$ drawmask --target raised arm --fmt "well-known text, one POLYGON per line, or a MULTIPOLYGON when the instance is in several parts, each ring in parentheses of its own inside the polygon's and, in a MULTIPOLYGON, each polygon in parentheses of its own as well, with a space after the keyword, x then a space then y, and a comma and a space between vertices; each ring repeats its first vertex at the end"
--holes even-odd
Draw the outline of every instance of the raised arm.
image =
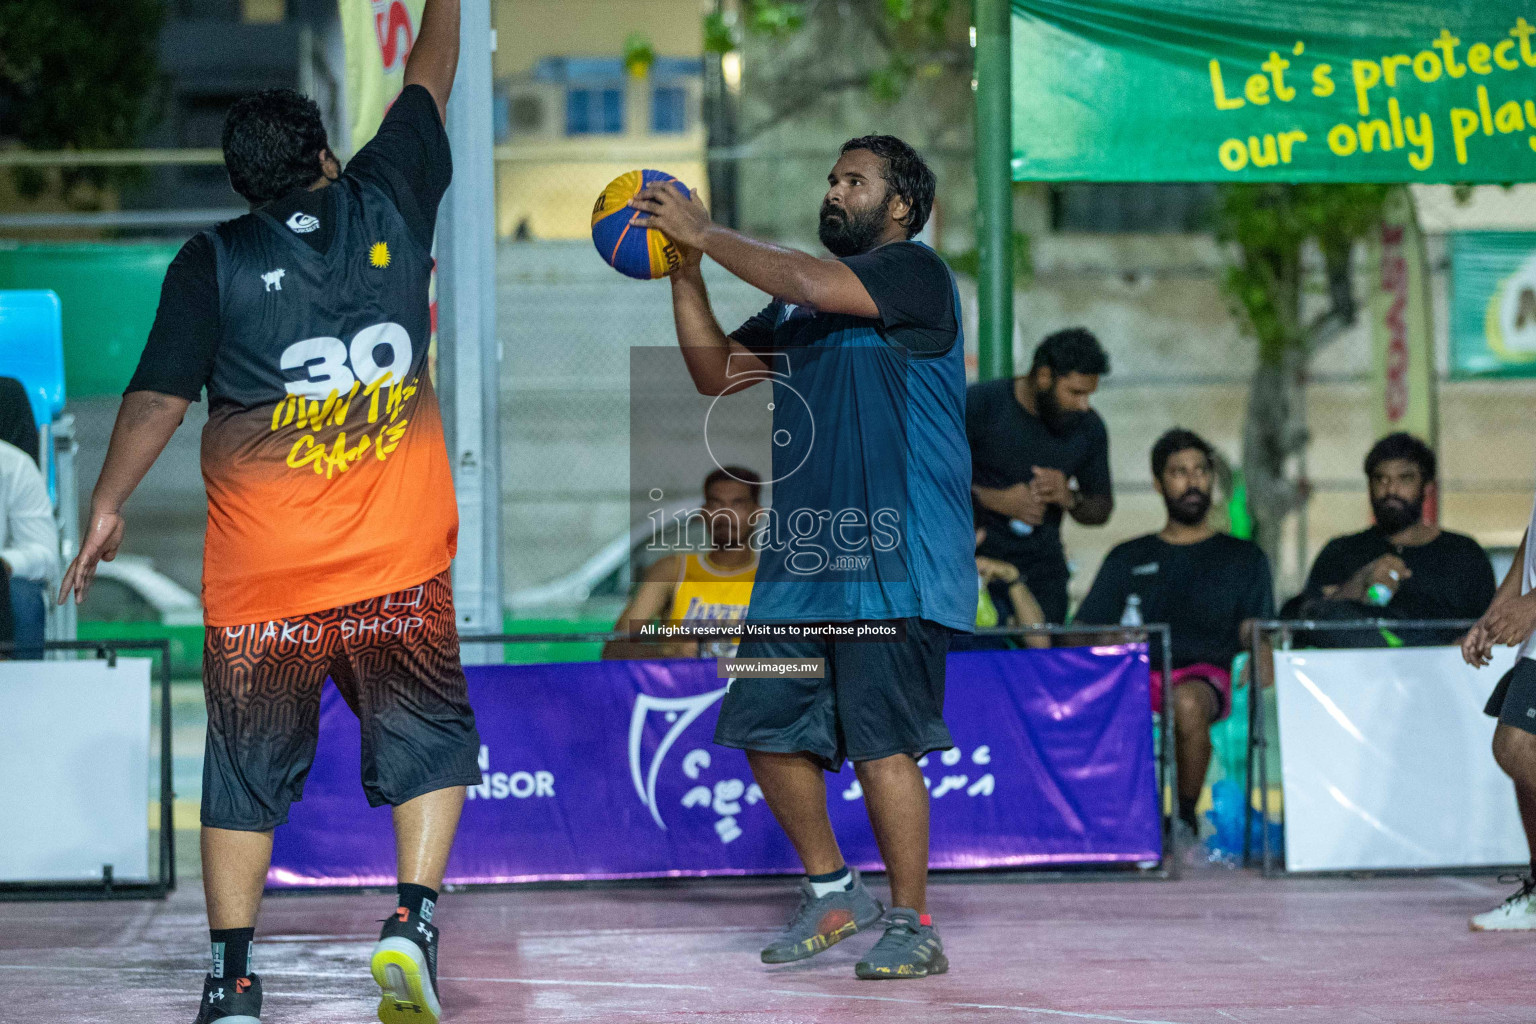
POLYGON ((446 109, 457 68, 460 44, 460 0, 426 0, 417 37, 408 58, 404 74, 404 85, 418 84, 426 88, 436 102, 440 118, 446 123, 446 109))
POLYGON ((804 252, 759 241, 711 222, 708 212, 695 193, 685 198, 672 182, 659 182, 644 189, 629 205, 652 215, 652 225, 678 244, 705 253, 738 278, 787 303, 806 306, 825 313, 839 313, 874 319, 880 316, 877 305, 855 272, 839 260, 820 258, 804 252))
POLYGON ((719 395, 745 389, 766 377, 756 372, 768 369, 766 364, 743 345, 724 334, 712 310, 696 252, 687 252, 683 267, 671 275, 674 316, 678 341, 689 372, 699 392, 706 395, 719 395), (745 379, 732 385, 731 378, 745 375, 745 379))
POLYGON ((123 539, 124 523, 121 513, 124 504, 158 457, 183 418, 190 403, 188 399, 149 391, 133 391, 124 396, 113 430, 105 462, 93 493, 87 529, 79 552, 65 573, 57 602, 63 604, 72 590, 78 604, 85 599, 99 562, 114 559, 123 539))

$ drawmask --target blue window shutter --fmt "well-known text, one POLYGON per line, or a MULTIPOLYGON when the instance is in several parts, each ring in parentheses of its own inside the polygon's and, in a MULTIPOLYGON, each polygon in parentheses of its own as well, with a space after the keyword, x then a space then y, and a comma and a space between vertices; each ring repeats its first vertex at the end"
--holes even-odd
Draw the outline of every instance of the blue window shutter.
POLYGON ((676 86, 658 86, 652 92, 652 131, 661 134, 681 133, 687 131, 686 90, 676 86))
POLYGON ((601 90, 601 131, 610 134, 618 134, 624 132, 624 92, 620 87, 601 90))

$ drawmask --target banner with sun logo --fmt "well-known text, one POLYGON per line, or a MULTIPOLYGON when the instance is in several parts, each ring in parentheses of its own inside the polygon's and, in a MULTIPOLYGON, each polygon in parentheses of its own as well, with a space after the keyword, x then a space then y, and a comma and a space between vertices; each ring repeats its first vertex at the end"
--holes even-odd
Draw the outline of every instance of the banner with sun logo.
POLYGON ((1450 341, 1452 370, 1456 376, 1536 376, 1536 234, 1525 232, 1471 232, 1452 235, 1451 248, 1452 287, 1450 341))
POLYGON ((374 136, 387 109, 402 88, 405 64, 418 32, 425 0, 340 0, 340 13, 346 56, 346 85, 350 123, 350 150, 355 153, 374 136))

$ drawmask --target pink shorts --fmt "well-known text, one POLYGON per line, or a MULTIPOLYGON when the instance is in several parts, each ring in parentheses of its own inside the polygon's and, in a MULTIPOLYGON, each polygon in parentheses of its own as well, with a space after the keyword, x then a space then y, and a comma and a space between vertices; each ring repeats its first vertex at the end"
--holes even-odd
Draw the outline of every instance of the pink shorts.
MULTIPOLYGON (((1213 687, 1218 697, 1218 711, 1213 721, 1222 721, 1230 714, 1232 701, 1231 696, 1232 684, 1229 670, 1207 663, 1199 663, 1173 670, 1172 681, 1174 686, 1193 679, 1203 679, 1213 687)), ((1150 692, 1153 709, 1160 711, 1163 706, 1163 680, 1161 671, 1151 671, 1150 676, 1150 692)))

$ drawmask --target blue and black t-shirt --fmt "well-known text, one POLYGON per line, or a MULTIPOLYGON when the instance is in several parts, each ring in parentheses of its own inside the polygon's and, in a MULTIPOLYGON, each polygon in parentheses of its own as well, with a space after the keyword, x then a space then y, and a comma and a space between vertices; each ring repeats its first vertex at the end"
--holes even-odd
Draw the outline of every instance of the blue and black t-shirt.
POLYGON ((966 443, 964 353, 957 293, 947 267, 932 249, 917 242, 897 242, 842 260, 860 278, 880 313, 876 319, 825 313, 775 300, 730 336, 761 357, 774 375, 772 510, 748 619, 757 621, 840 621, 921 617, 962 631, 973 628, 976 602, 969 455, 966 443))

